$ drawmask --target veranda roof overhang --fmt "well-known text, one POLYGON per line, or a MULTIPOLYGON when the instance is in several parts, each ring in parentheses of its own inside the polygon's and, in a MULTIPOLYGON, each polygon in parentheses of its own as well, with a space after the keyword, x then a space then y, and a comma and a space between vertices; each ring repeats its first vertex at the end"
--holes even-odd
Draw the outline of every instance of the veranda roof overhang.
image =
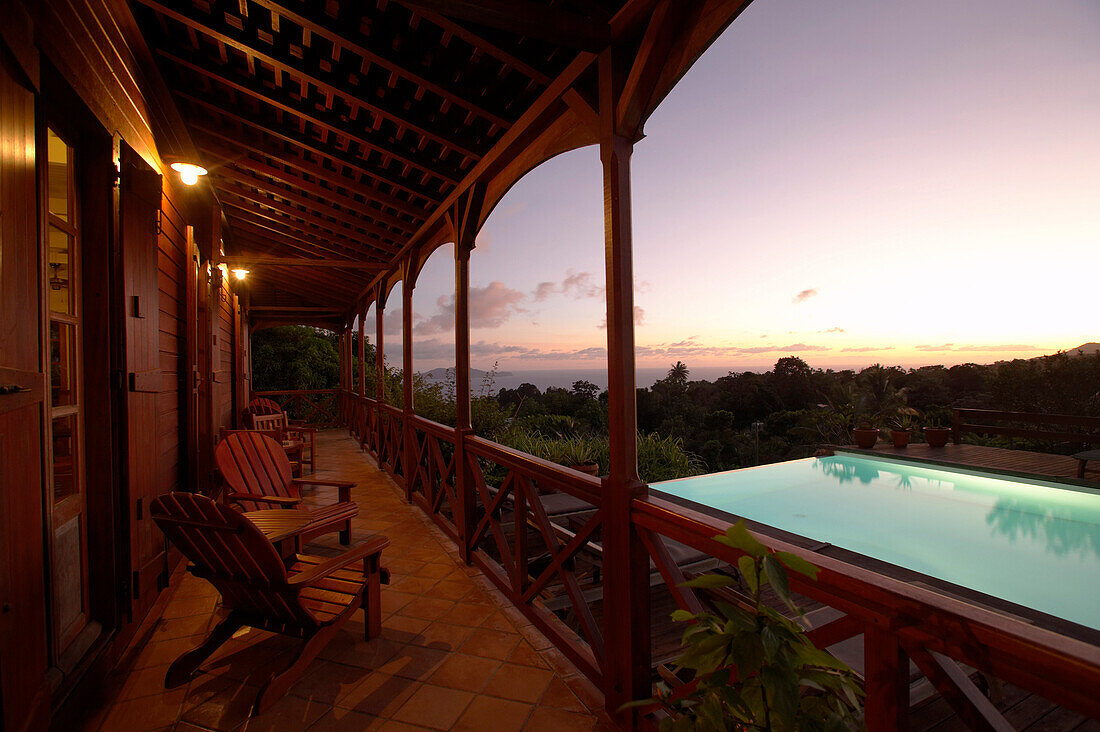
POLYGON ((555 154, 598 142, 600 119, 596 58, 603 51, 623 57, 625 94, 614 113, 619 133, 638 138, 644 121, 693 62, 749 0, 416 0, 359 2, 275 0, 130 0, 138 25, 179 112, 180 130, 167 153, 201 162, 222 209, 221 233, 227 265, 250 269, 248 306, 254 321, 308 323, 340 328, 364 310, 379 290, 401 279, 407 266, 417 267, 437 246, 452 240, 464 195, 477 188, 480 204, 468 225, 476 232, 494 205, 519 177, 555 154))

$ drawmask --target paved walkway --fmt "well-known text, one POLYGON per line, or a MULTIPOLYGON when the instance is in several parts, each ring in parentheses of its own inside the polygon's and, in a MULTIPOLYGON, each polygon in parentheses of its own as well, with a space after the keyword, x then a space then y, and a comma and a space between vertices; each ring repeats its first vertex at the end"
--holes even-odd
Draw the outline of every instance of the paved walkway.
MULTIPOLYGON (((169 663, 195 644, 221 615, 217 594, 208 583, 178 572, 167 605, 145 647, 132 654, 125 668, 113 674, 102 708, 90 712, 84 729, 135 732, 146 730, 398 730, 431 729, 482 730, 613 730, 603 710, 602 695, 474 569, 462 564, 452 543, 417 509, 405 502, 401 491, 341 429, 318 434, 320 476, 358 481, 352 495, 362 511, 353 524, 352 543, 372 532, 384 533, 392 540, 382 559, 392 572, 391 585, 382 589, 383 629, 381 637, 364 643, 361 611, 357 613, 284 698, 263 715, 249 720, 247 711, 268 671, 297 641, 253 630, 242 631, 206 663, 187 686, 166 692, 162 683, 169 663)), ((332 555, 339 551, 335 532, 307 546, 306 552, 332 555)), ((306 500, 328 502, 336 499, 323 490, 306 500)))

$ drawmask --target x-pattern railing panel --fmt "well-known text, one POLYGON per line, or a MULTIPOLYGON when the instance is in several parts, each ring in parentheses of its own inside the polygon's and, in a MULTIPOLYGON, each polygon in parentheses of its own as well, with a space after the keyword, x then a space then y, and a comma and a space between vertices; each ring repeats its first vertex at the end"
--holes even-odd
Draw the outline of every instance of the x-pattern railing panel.
POLYGON ((412 424, 414 431, 416 450, 413 475, 409 476, 411 493, 420 493, 425 500, 429 513, 452 523, 456 514, 458 503, 456 484, 456 455, 454 449, 454 432, 452 428, 414 417, 412 424), (444 445, 451 447, 449 456, 444 454, 444 445), (445 517, 446 512, 450 514, 450 518, 445 517))

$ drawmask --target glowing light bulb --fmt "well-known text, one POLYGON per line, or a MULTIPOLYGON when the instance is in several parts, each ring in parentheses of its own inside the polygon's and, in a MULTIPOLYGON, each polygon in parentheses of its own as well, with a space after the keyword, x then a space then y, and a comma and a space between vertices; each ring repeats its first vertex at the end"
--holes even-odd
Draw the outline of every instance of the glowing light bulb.
POLYGON ((244 280, 249 273, 249 270, 241 268, 233 269, 232 271, 237 280, 244 280))
POLYGON ((203 167, 187 163, 177 162, 171 164, 171 168, 179 173, 182 182, 187 185, 194 185, 198 182, 198 178, 203 175, 206 175, 208 171, 203 167))

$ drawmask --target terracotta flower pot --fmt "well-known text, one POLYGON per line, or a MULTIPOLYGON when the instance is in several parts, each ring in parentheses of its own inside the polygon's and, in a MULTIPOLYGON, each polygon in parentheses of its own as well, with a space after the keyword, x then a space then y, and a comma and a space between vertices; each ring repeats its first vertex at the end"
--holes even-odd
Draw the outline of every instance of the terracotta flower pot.
POLYGON ((906 448, 910 440, 911 431, 907 429, 903 430, 896 429, 892 429, 891 432, 892 441, 895 448, 906 448))
POLYGON ((923 433, 929 447, 944 447, 951 435, 951 429, 939 427, 924 427, 923 433))
POLYGON ((594 476, 598 476, 599 472, 599 463, 594 462, 567 466, 574 470, 594 476))
POLYGON ((862 449, 873 449, 878 439, 879 433, 878 429, 857 428, 853 430, 853 436, 857 446, 862 449))

